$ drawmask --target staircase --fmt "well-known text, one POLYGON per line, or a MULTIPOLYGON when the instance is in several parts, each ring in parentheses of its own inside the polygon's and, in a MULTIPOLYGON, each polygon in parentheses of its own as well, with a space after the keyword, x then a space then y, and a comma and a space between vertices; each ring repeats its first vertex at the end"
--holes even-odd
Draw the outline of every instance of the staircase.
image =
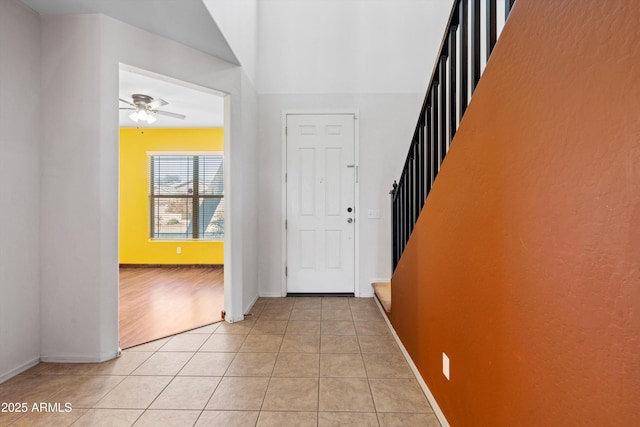
MULTIPOLYGON (((455 0, 430 81, 400 178, 394 182, 390 192, 392 211, 392 265, 395 272, 420 214, 438 174, 475 89, 515 0, 455 0)), ((376 296, 389 301, 388 313, 391 309, 391 285, 377 284, 376 296)))

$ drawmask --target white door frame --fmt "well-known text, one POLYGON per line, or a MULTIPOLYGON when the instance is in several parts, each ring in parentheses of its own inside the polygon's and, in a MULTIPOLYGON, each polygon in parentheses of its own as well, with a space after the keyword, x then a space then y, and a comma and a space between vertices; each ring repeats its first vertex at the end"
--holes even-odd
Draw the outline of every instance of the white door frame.
MULTIPOLYGON (((285 225, 287 217, 287 187, 286 183, 287 161, 287 140, 286 127, 288 115, 353 115, 354 119, 354 162, 357 169, 359 166, 359 113, 357 109, 351 110, 283 110, 282 114, 281 133, 282 138, 281 151, 281 198, 282 202, 281 207, 281 248, 282 252, 281 277, 281 294, 284 298, 287 294, 287 278, 285 272, 287 264, 287 235, 285 225)), ((354 249, 354 297, 360 297, 359 272, 359 228, 360 223, 359 194, 359 174, 356 168, 356 177, 354 198, 354 218, 355 222, 354 249)))
MULTIPOLYGON (((242 291, 233 286, 234 259, 232 250, 234 247, 233 242, 241 239, 232 239, 233 208, 234 204, 229 202, 234 198, 231 191, 231 154, 232 150, 231 131, 231 94, 227 92, 208 86, 197 84, 168 75, 120 62, 119 69, 159 80, 166 81, 176 85, 216 95, 224 99, 223 126, 224 186, 224 197, 225 203, 224 216, 225 232, 223 241, 224 245, 223 252, 224 261, 223 286, 223 295, 225 318, 227 322, 239 321, 244 319, 244 308, 242 304, 242 291)), ((118 349, 120 344, 119 303, 119 279, 117 285, 117 311, 118 349)), ((118 230, 120 219, 120 198, 118 193, 118 230)), ((120 260, 119 248, 120 244, 120 236, 118 231, 118 246, 117 260, 120 260)), ((120 156, 118 147, 118 168, 120 165, 120 156)), ((118 171, 118 192, 120 184, 120 175, 118 171)), ((241 283, 242 279, 235 282, 241 283)))

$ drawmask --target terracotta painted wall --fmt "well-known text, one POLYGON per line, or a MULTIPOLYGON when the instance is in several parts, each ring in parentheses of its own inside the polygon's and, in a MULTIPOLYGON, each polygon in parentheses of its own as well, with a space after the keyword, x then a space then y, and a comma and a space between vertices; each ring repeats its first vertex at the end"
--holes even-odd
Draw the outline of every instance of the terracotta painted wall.
POLYGON ((518 0, 469 108, 404 255, 392 278, 392 322, 452 426, 640 426, 640 4, 634 0, 518 0), (451 358, 451 381, 442 375, 442 351, 451 358))

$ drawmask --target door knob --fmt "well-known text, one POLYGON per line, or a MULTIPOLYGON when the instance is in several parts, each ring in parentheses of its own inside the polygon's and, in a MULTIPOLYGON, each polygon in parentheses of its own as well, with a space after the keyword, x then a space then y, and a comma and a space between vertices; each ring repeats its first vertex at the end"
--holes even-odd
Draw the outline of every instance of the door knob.
POLYGON ((347 221, 348 223, 352 223, 353 221, 353 219, 352 218, 348 218, 347 221))

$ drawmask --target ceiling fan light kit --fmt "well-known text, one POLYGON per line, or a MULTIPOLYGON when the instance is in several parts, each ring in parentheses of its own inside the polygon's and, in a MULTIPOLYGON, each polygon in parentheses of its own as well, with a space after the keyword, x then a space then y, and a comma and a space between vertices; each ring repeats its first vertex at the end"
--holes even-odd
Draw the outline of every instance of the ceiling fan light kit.
POLYGON ((154 123, 157 119, 150 113, 148 113, 144 110, 138 110, 129 115, 130 119, 137 123, 140 121, 146 122, 150 124, 154 123))
POLYGON ((185 115, 159 110, 157 108, 168 104, 165 100, 159 99, 154 100, 151 96, 140 94, 132 94, 132 102, 119 98, 120 101, 126 103, 130 107, 121 107, 122 110, 134 110, 129 116, 130 119, 137 123, 144 122, 151 124, 157 120, 155 114, 168 116, 179 119, 186 119, 185 115))

